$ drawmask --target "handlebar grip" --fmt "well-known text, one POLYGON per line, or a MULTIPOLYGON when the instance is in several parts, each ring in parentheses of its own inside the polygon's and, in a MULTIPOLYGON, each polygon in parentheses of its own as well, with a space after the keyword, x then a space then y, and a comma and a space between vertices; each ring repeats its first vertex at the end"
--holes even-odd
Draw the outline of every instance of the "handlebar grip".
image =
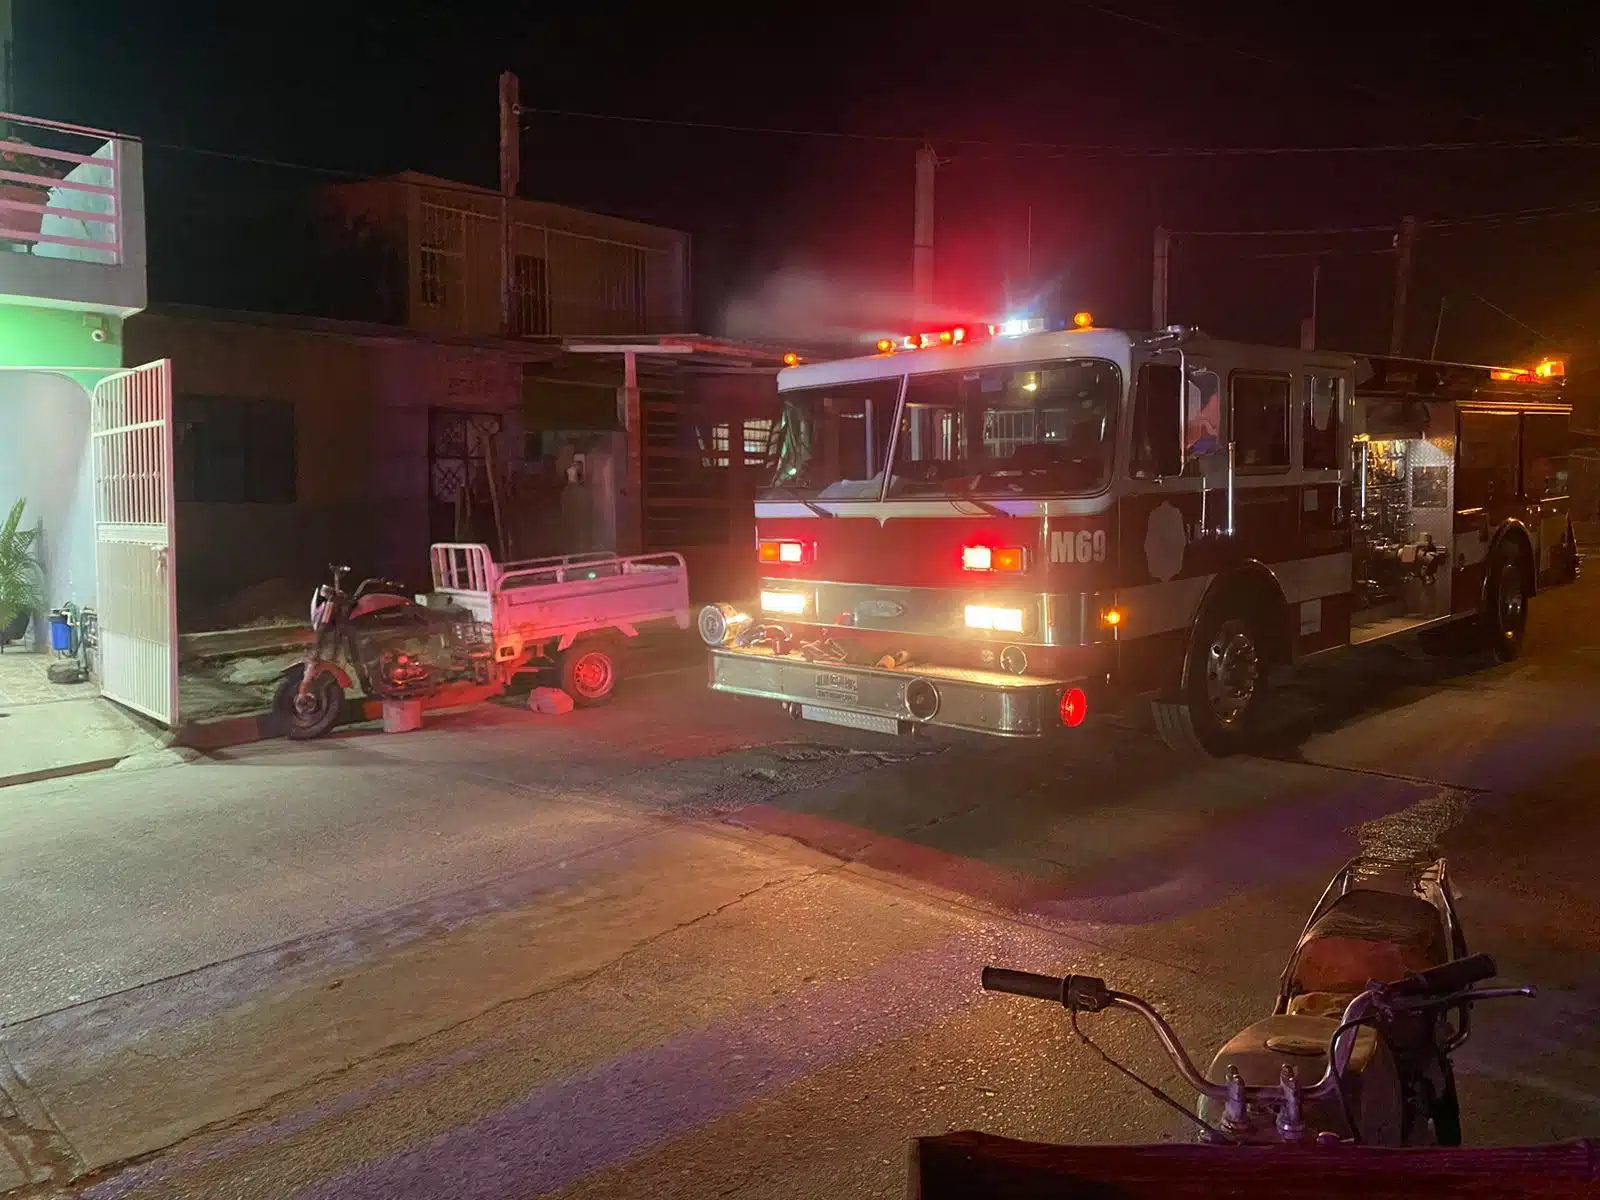
POLYGON ((988 990, 1052 1001, 1073 1009, 1090 1012, 1099 1012, 1115 1003, 1115 996, 1098 977, 1073 974, 1063 978, 1001 968, 985 967, 982 972, 982 988, 988 990))
POLYGON ((1390 990, 1398 995, 1445 995, 1464 990, 1479 982, 1492 978, 1498 973, 1496 961, 1492 955, 1478 954, 1452 961, 1414 974, 1392 986, 1390 990))
POLYGON ((984 990, 999 992, 1062 1003, 1064 999, 1066 979, 1016 970, 985 966, 982 971, 981 984, 984 990))

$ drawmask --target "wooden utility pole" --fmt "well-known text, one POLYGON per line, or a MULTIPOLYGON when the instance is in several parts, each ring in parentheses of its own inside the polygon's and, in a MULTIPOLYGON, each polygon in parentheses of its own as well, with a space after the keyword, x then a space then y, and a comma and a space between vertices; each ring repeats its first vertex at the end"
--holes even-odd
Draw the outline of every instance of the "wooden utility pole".
POLYGON ((1407 302, 1414 248, 1417 235, 1418 225, 1416 216, 1405 216, 1396 239, 1397 258, 1393 318, 1390 347, 1390 354, 1397 356, 1402 353, 1407 302))
POLYGON ((916 153, 914 223, 913 296, 916 320, 924 321, 933 317, 934 226, 933 222, 936 158, 931 144, 925 144, 916 153))
POLYGON ((1152 288, 1152 328, 1157 331, 1165 329, 1168 323, 1168 289, 1170 253, 1170 233, 1163 225, 1155 228, 1152 288))
POLYGON ((1302 321, 1301 336, 1301 349, 1312 350, 1316 348, 1319 293, 1320 287, 1320 261, 1313 265, 1311 280, 1311 296, 1310 315, 1302 321))
POLYGON ((500 230, 501 252, 500 288, 501 332, 507 336, 513 335, 512 258, 512 223, 511 204, 517 193, 520 181, 520 146, 519 79, 513 72, 502 72, 499 81, 499 178, 501 198, 500 230))

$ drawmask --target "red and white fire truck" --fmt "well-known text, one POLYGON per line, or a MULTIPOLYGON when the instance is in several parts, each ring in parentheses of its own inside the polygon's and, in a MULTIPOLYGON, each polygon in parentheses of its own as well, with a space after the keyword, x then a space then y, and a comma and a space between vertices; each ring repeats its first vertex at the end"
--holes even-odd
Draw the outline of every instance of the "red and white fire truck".
POLYGON ((1226 754, 1248 742, 1271 668, 1348 646, 1416 632, 1433 648, 1476 642, 1509 659, 1519 651, 1532 594, 1578 570, 1565 489, 1568 416, 1559 363, 1497 368, 1223 342, 1184 326, 1148 333, 1100 329, 1083 313, 1071 328, 1051 332, 1017 323, 948 329, 879 341, 876 355, 794 366, 780 374, 771 484, 757 499, 758 610, 712 604, 699 615, 714 690, 780 701, 797 717, 895 734, 935 725, 1016 737, 1039 737, 1148 696, 1160 734, 1172 745, 1226 754))

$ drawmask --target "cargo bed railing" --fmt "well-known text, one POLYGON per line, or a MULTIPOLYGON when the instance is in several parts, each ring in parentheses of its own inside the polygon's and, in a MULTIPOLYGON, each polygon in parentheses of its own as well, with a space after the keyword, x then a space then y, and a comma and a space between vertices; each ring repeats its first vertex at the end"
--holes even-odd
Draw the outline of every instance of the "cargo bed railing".
POLYGON ((509 589, 575 583, 676 569, 687 572, 684 556, 675 552, 656 552, 627 556, 602 551, 519 560, 502 564, 495 563, 487 546, 480 543, 436 543, 430 548, 433 588, 437 592, 491 595, 509 589))

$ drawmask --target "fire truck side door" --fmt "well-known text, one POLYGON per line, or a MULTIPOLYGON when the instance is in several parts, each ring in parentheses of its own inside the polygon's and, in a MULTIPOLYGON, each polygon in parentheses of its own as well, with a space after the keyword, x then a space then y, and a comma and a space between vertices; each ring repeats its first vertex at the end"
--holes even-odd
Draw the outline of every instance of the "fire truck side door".
POLYGON ((1350 505, 1351 388, 1348 372, 1344 368, 1309 365, 1299 375, 1296 398, 1297 416, 1293 422, 1301 484, 1300 525, 1302 543, 1310 553, 1344 548, 1350 505))

